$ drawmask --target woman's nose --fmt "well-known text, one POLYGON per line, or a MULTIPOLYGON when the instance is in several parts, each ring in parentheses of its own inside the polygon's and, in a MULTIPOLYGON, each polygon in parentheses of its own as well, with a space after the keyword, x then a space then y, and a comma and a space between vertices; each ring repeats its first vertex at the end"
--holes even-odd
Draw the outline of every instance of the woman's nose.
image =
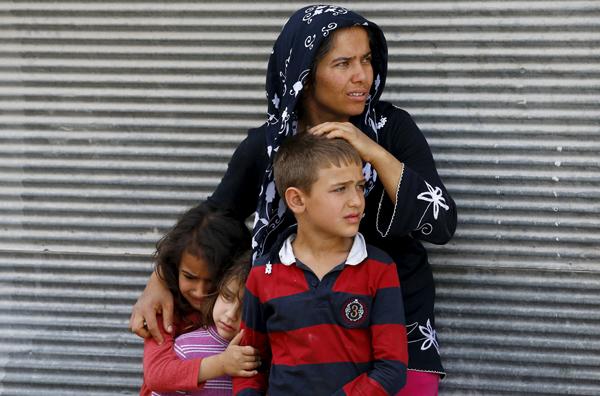
POLYGON ((361 82, 365 80, 366 78, 367 73, 365 69, 365 65, 364 65, 359 62, 355 63, 353 67, 354 67, 352 79, 353 82, 361 82))

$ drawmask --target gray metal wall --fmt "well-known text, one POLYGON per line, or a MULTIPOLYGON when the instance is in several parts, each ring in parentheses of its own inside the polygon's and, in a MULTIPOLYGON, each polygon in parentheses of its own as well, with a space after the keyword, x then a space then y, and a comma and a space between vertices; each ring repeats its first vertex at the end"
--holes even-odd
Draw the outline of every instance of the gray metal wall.
MULTIPOLYGON (((270 47, 287 16, 303 4, 282 2, 237 3, 132 1, 112 2, 71 0, 52 2, 2 1, 0 7, 0 395, 103 395, 136 393, 141 381, 141 341, 127 332, 128 313, 151 270, 150 254, 155 241, 180 212, 211 192, 224 172, 228 158, 248 127, 259 125, 264 118, 263 80, 270 47)), ((343 2, 380 24, 387 33, 391 57, 386 98, 411 112, 428 138, 441 173, 458 204, 460 225, 453 242, 444 247, 430 247, 438 289, 439 336, 449 376, 442 384, 441 395, 600 395, 600 65, 600 1, 413 1, 343 2)))

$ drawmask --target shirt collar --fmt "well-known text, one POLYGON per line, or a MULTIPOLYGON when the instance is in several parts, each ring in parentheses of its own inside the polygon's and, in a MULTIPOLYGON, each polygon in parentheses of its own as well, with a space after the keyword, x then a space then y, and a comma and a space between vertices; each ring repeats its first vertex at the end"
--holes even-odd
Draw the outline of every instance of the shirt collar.
MULTIPOLYGON (((346 257, 345 265, 359 265, 367 256, 366 243, 361 233, 357 233, 354 238, 353 243, 347 258, 346 257)), ((294 264, 296 260, 292 247, 292 243, 297 235, 292 233, 285 241, 279 251, 279 258, 281 263, 288 266, 294 264)))

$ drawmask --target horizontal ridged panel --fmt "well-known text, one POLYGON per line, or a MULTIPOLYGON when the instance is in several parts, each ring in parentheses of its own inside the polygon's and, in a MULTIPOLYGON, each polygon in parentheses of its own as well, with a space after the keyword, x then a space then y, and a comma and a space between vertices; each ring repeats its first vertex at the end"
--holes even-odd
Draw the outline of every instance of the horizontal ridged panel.
MULTIPOLYGON (((141 341, 126 332, 128 314, 151 269, 150 255, 155 243, 180 212, 212 192, 226 168, 227 161, 247 129, 264 121, 264 74, 271 45, 289 14, 305 4, 297 2, 106 2, 84 1, 40 2, 0 2, 0 302, 0 395, 136 394, 141 381, 141 341)), ((455 238, 446 247, 429 246, 438 288, 438 329, 448 376, 441 386, 441 395, 600 394, 598 292, 600 265, 600 108, 600 4, 596 1, 381 1, 377 2, 341 2, 382 25, 388 39, 390 59, 385 98, 410 111, 427 137, 441 174, 459 207, 459 225, 455 238)))
POLYGON ((600 318, 600 277, 598 273, 561 272, 545 270, 504 270, 491 267, 477 269, 466 264, 462 266, 452 267, 436 265, 439 322, 445 329, 440 336, 446 361, 458 371, 452 379, 451 394, 520 394, 535 395, 560 394, 595 395, 600 375, 599 371, 600 341, 597 335, 600 318))

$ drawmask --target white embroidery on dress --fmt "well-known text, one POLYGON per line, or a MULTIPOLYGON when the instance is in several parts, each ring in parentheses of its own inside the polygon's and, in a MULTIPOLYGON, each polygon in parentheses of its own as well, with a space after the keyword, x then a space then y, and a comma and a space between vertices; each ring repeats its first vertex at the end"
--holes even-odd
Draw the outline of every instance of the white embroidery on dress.
POLYGON ((337 23, 332 23, 334 22, 330 23, 325 27, 324 26, 321 30, 323 33, 323 37, 327 37, 329 34, 329 32, 337 28, 337 23))
POLYGON ((318 15, 325 13, 330 13, 334 16, 348 13, 347 9, 340 7, 332 6, 321 5, 317 6, 310 7, 305 10, 305 14, 302 20, 308 24, 312 23, 312 18, 318 15))
POLYGON ((273 99, 272 100, 273 105, 274 103, 275 109, 279 109, 280 98, 278 96, 276 92, 273 99))
POLYGON ((311 37, 310 35, 306 37, 304 44, 306 48, 309 48, 309 50, 312 50, 315 42, 316 40, 316 35, 313 34, 311 37))
POLYGON ((380 75, 378 74, 374 82, 374 91, 377 92, 379 88, 381 81, 380 75))
MULTIPOLYGON (((284 63, 284 69, 283 71, 279 70, 279 76, 280 76, 283 89, 281 93, 283 97, 286 93, 287 89, 287 70, 291 59, 292 53, 293 48, 291 48, 289 54, 284 63)), ((278 104, 277 103, 276 108, 278 108, 278 104)))
POLYGON ((433 227, 431 223, 426 223, 422 224, 422 222, 431 205, 433 205, 433 214, 434 220, 438 220, 439 210, 440 206, 447 211, 449 210, 449 206, 446 203, 442 190, 438 187, 432 187, 429 183, 425 182, 427 187, 428 191, 421 193, 416 198, 430 203, 429 204, 421 217, 417 226, 416 230, 421 231, 425 235, 429 235, 433 231, 433 227))
POLYGON ((287 107, 286 107, 281 115, 281 127, 278 134, 287 133, 289 126, 288 124, 290 117, 289 113, 288 115, 287 107))
POLYGON ((386 122, 387 122, 387 118, 382 116, 377 124, 377 129, 380 129, 385 126, 386 122))
POLYGON ((407 341, 408 343, 423 342, 420 348, 422 351, 427 350, 433 345, 439 355, 439 345, 437 339, 437 335, 436 331, 432 327, 429 319, 427 319, 426 326, 422 326, 417 322, 411 324, 406 326, 408 330, 407 336, 411 334, 415 330, 418 328, 421 333, 423 337, 416 339, 407 341))
POLYGON ((300 92, 303 88, 303 84, 305 80, 310 72, 310 69, 306 69, 300 73, 298 80, 293 86, 289 93, 289 94, 295 96, 293 97, 297 97, 300 92))
POLYGON ((267 122, 268 125, 272 125, 277 124, 279 120, 275 114, 271 114, 267 112, 268 117, 267 122))
POLYGON ((376 171, 368 161, 363 167, 363 176, 366 182, 367 182, 365 186, 365 196, 368 195, 375 185, 376 179, 377 181, 377 176, 378 176, 376 171))

